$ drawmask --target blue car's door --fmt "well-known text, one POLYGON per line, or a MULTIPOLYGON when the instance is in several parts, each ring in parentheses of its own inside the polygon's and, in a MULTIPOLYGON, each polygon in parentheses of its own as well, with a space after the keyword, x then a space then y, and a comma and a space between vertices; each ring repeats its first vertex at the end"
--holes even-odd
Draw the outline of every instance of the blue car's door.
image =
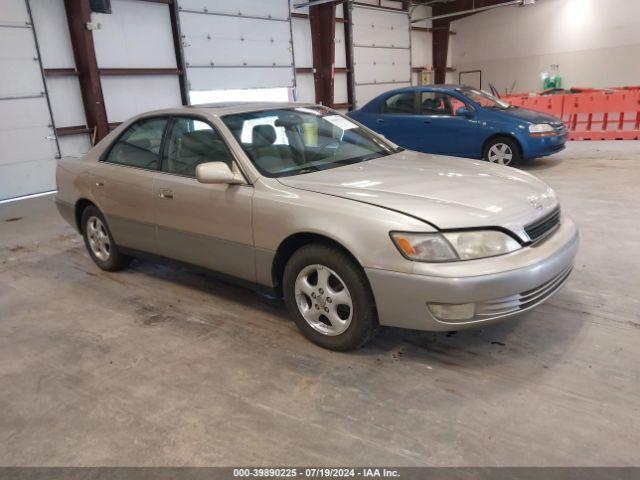
POLYGON ((456 112, 462 107, 472 114, 472 108, 456 97, 443 92, 424 90, 420 92, 419 105, 420 114, 418 116, 424 128, 421 130, 425 133, 419 137, 419 151, 465 157, 478 158, 481 154, 482 133, 478 122, 473 116, 457 115, 456 112))
POLYGON ((379 111, 367 112, 363 111, 357 112, 354 118, 361 122, 376 132, 380 133, 393 142, 405 148, 413 150, 419 150, 420 144, 420 132, 417 128, 418 123, 418 99, 417 92, 413 91, 406 91, 392 95, 381 103, 379 111))

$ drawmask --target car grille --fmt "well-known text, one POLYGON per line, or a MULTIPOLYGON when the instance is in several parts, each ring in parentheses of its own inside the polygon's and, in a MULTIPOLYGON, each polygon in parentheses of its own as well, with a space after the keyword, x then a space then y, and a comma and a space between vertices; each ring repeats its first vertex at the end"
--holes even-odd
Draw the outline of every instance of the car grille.
POLYGON ((486 320, 514 313, 532 308, 546 300, 563 286, 572 271, 573 266, 571 265, 543 284, 533 289, 514 295, 494 300, 477 303, 476 306, 475 318, 486 320))
POLYGON ((541 240, 555 230, 560 225, 560 208, 558 208, 535 222, 528 225, 524 228, 531 241, 532 242, 536 242, 541 240))

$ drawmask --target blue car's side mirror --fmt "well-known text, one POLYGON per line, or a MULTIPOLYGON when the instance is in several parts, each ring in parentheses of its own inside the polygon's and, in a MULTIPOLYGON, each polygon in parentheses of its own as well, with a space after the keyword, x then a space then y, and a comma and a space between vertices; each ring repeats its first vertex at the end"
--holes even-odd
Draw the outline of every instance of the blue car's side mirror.
POLYGON ((465 107, 461 107, 457 109, 456 114, 458 116, 471 117, 473 116, 473 112, 469 110, 465 107))

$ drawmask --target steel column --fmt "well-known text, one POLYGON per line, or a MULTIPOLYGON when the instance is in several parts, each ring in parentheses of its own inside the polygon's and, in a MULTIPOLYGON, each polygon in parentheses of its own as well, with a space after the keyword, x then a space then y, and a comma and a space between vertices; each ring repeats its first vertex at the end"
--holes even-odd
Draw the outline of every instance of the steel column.
POLYGON ((432 43, 432 49, 434 76, 434 83, 438 84, 445 83, 447 67, 447 61, 449 41, 450 22, 447 20, 437 20, 433 22, 432 43))
POLYGON ((336 7, 335 3, 315 5, 310 7, 309 12, 311 30, 313 57, 313 65, 315 72, 315 86, 316 102, 329 106, 333 105, 334 93, 335 38, 336 12, 336 7))
POLYGON ((177 1, 172 1, 169 6, 173 40, 176 59, 176 64, 179 71, 179 81, 182 105, 189 105, 189 92, 188 83, 186 77, 186 64, 185 66, 181 29, 177 1))
POLYGON ((89 0, 64 0, 65 7, 70 36, 76 65, 87 123, 90 129, 95 130, 95 136, 96 142, 105 137, 109 132, 107 116, 101 86, 100 79, 92 33, 86 26, 91 20, 91 13, 89 0))

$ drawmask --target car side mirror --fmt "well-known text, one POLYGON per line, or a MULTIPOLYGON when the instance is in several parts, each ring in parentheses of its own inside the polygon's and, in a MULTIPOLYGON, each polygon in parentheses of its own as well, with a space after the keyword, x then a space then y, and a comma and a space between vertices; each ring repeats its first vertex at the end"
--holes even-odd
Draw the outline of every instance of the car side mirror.
POLYGON ((457 109, 456 114, 458 116, 463 116, 468 118, 473 117, 473 112, 472 112, 465 107, 461 107, 457 109))
POLYGON ((238 174, 233 172, 226 163, 218 161, 202 163, 196 167, 196 178, 200 183, 207 184, 241 184, 246 183, 242 177, 238 174))

